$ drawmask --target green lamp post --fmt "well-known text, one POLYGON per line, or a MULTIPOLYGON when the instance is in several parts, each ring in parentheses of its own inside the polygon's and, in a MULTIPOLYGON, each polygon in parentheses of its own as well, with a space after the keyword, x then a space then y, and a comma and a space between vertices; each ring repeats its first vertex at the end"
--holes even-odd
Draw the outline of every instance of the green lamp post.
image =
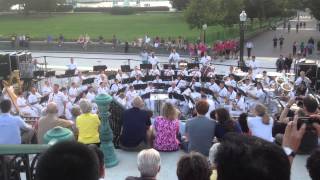
POLYGON ((100 137, 101 145, 100 147, 103 152, 105 157, 104 162, 105 160, 105 165, 107 168, 112 167, 117 165, 119 161, 118 160, 115 153, 115 150, 113 142, 113 133, 108 120, 110 114, 109 113, 109 106, 113 99, 111 96, 105 94, 101 94, 97 96, 96 95, 95 101, 98 106, 100 121, 101 119, 100 133, 100 137))

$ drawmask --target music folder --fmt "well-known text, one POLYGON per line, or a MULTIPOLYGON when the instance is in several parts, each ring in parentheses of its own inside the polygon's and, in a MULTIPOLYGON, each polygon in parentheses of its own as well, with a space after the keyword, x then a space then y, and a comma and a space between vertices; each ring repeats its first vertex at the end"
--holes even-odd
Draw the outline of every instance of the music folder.
POLYGON ((66 70, 65 73, 66 76, 70 76, 70 77, 75 75, 75 69, 73 70, 66 70))
POLYGON ((169 66, 171 66, 174 71, 176 68, 177 67, 173 64, 163 64, 163 68, 165 69, 169 69, 169 66))
POLYGON ((39 104, 41 104, 48 101, 49 99, 49 95, 47 95, 42 97, 41 98, 39 104))
POLYGON ((172 81, 172 76, 161 76, 161 79, 164 81, 172 81))
POLYGON ((135 79, 134 77, 130 78, 127 78, 122 80, 122 84, 128 84, 132 83, 135 79))
POLYGON ((131 72, 130 67, 129 65, 121 65, 121 71, 124 72, 131 72))
POLYGON ((33 71, 33 76, 36 77, 40 77, 44 76, 44 71, 42 70, 38 70, 40 71, 33 71))
POLYGON ((199 63, 188 63, 187 66, 188 71, 190 69, 195 69, 195 67, 198 67, 199 69, 199 63))
POLYGON ((93 71, 98 71, 98 72, 102 71, 106 71, 104 70, 108 68, 107 67, 106 65, 96 65, 98 66, 93 66, 93 71))
POLYGON ((109 75, 108 78, 108 80, 112 80, 116 78, 116 75, 109 75))
POLYGON ((133 85, 135 90, 139 90, 147 88, 147 84, 137 84, 133 85))
POLYGON ((169 93, 169 98, 173 99, 172 98, 182 101, 185 101, 185 99, 183 95, 173 92, 174 93, 169 93))
POLYGON ((155 76, 146 76, 141 79, 144 81, 151 81, 155 80, 155 76))
POLYGON ((115 94, 118 95, 123 92, 125 92, 125 91, 127 87, 124 87, 119 90, 117 90, 119 91, 115 94))
POLYGON ((45 77, 51 77, 55 76, 55 71, 49 71, 45 73, 45 77))
POLYGON ((140 69, 148 70, 152 69, 152 64, 140 64, 140 69))
POLYGON ((144 99, 150 99, 150 95, 151 93, 150 92, 142 95, 141 94, 141 98, 144 99))
POLYGON ((82 85, 85 85, 94 83, 95 78, 90 78, 83 80, 82 85))
POLYGON ((165 83, 153 83, 153 85, 155 88, 156 89, 165 89, 165 83))

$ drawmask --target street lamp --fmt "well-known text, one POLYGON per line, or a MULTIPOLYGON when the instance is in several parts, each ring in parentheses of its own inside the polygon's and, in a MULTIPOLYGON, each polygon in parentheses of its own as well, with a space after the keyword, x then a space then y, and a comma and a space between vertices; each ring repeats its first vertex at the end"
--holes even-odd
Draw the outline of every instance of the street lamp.
POLYGON ((208 27, 207 24, 203 24, 202 28, 203 30, 203 34, 204 32, 203 37, 204 44, 206 44, 206 31, 208 27))
POLYGON ((245 11, 242 11, 242 12, 239 17, 240 17, 240 57, 239 66, 240 68, 244 68, 245 67, 244 56, 244 30, 245 32, 244 27, 245 23, 247 19, 247 15, 245 11))

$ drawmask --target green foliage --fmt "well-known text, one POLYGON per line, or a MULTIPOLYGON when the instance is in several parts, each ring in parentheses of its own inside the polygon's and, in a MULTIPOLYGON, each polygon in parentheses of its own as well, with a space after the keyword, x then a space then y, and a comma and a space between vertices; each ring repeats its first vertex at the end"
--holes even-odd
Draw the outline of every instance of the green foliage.
POLYGON ((308 4, 312 14, 317 20, 320 20, 320 1, 318 0, 309 0, 309 4, 308 4))
POLYGON ((170 1, 171 3, 173 8, 175 8, 180 11, 186 9, 187 5, 189 4, 190 0, 172 0, 170 1))
POLYGON ((110 14, 115 15, 130 15, 135 13, 135 12, 134 8, 128 7, 113 7, 112 9, 111 7, 110 14))
POLYGON ((239 22, 239 15, 244 9, 244 4, 242 0, 226 0, 222 1, 222 9, 225 13, 224 19, 223 20, 223 24, 227 26, 230 26, 239 22))
POLYGON ((107 8, 102 7, 102 8, 82 7, 76 8, 75 7, 74 12, 99 12, 110 13, 115 10, 115 11, 120 10, 118 11, 127 10, 129 8, 131 8, 128 10, 134 10, 135 13, 137 13, 149 11, 169 11, 169 8, 165 6, 158 6, 154 7, 121 7, 107 8))

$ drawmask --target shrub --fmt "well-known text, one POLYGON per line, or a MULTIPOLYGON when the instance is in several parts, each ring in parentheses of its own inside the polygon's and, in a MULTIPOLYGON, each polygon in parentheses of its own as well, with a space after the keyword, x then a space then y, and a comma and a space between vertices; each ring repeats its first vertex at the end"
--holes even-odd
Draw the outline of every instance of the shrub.
POLYGON ((113 7, 112 9, 111 7, 110 14, 115 15, 130 15, 135 13, 135 8, 127 7, 113 7))

